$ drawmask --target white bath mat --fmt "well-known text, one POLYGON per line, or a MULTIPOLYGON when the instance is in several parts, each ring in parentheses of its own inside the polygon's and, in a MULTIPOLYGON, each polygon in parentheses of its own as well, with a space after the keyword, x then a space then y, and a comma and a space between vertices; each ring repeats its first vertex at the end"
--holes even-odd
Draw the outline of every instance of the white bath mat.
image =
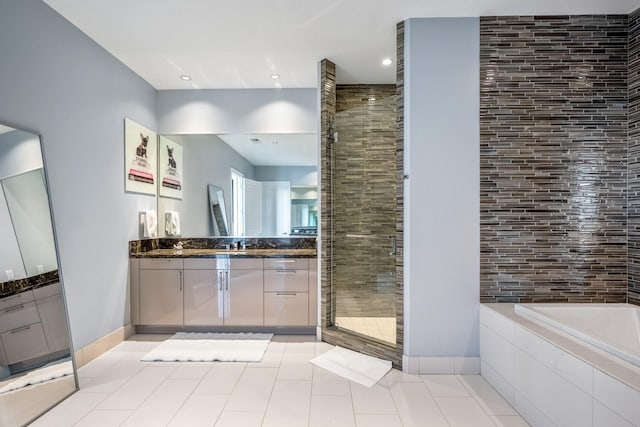
POLYGON ((187 333, 181 332, 175 334, 143 357, 140 361, 189 361, 198 362, 213 361, 236 362, 257 362, 261 361, 273 334, 257 333, 187 333))
POLYGON ((339 347, 336 347, 316 357, 310 361, 313 364, 357 383, 370 387, 377 383, 392 367, 392 362, 361 354, 350 350, 339 347))
POLYGON ((18 377, 0 389, 0 394, 16 390, 32 385, 41 383, 73 374, 73 367, 71 362, 67 360, 67 361, 47 365, 32 371, 24 375, 18 377))

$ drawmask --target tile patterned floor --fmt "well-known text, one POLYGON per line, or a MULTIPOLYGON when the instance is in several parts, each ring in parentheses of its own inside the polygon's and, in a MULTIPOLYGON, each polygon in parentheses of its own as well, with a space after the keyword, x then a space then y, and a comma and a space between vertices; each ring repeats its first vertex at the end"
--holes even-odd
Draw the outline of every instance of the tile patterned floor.
POLYGON ((80 390, 32 424, 36 427, 90 426, 95 427, 120 426, 169 426, 173 427, 224 426, 234 427, 255 426, 318 426, 391 427, 395 426, 466 427, 519 427, 527 425, 487 382, 477 375, 408 375, 393 369, 375 386, 368 388, 349 381, 310 364, 309 360, 333 347, 308 336, 274 336, 261 363, 193 363, 139 362, 140 358, 169 336, 137 335, 79 369, 80 390))
POLYGON ((353 331, 388 342, 394 345, 396 344, 396 317, 336 317, 335 322, 340 328, 344 328, 353 331))

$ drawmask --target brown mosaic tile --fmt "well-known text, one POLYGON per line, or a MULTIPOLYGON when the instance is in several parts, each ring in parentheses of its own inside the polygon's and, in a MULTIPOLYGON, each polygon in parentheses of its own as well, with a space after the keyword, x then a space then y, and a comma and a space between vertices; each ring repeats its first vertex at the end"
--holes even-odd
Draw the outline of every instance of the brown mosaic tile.
POLYGON ((627 300, 627 59, 628 37, 627 16, 572 16, 482 17, 480 21, 481 65, 480 121, 481 129, 481 292, 482 302, 564 301, 621 302, 627 300))

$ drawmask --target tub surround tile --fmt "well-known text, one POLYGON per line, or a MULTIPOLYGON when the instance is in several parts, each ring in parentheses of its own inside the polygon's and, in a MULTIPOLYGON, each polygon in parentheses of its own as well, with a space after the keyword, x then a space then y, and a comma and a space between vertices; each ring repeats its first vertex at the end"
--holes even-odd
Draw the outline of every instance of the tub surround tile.
POLYGON ((628 119, 628 173, 627 177, 628 183, 628 224, 629 236, 628 259, 628 302, 640 306, 640 9, 638 9, 629 15, 629 60, 628 84, 629 96, 628 119))
POLYGON ((481 248, 481 302, 627 302, 627 198, 634 190, 627 191, 627 158, 628 48, 628 15, 583 15, 579 16, 505 16, 480 18, 480 58, 481 88, 480 94, 481 248))
POLYGON ((514 310, 514 304, 483 304, 481 310, 481 342, 482 376, 511 403, 522 416, 534 425, 593 425, 620 425, 640 419, 637 404, 640 398, 640 368, 621 360, 615 363, 600 350, 567 337, 517 315, 514 310), (509 340, 489 330, 499 317, 514 324, 515 332, 513 339, 509 340), (493 336, 505 341, 504 345, 509 346, 512 362, 505 361, 502 353, 491 352, 495 345, 488 338, 493 336), (515 367, 513 376, 504 376, 504 367, 513 362, 515 367), (493 317, 487 318, 487 312, 494 310, 493 317), (613 424, 605 424, 607 420, 613 424))

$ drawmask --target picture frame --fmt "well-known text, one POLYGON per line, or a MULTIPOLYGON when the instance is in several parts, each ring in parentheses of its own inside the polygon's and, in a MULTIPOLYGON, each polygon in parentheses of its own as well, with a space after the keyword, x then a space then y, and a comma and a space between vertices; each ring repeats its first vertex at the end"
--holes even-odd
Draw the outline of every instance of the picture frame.
POLYGON ((170 139, 161 135, 159 138, 159 179, 158 183, 159 189, 159 196, 164 197, 178 199, 182 199, 183 175, 183 149, 181 145, 170 139))
POLYGON ((157 159, 156 155, 157 145, 157 134, 154 132, 128 118, 125 118, 125 191, 153 195, 157 195, 157 159))

